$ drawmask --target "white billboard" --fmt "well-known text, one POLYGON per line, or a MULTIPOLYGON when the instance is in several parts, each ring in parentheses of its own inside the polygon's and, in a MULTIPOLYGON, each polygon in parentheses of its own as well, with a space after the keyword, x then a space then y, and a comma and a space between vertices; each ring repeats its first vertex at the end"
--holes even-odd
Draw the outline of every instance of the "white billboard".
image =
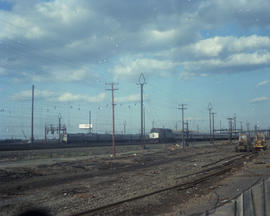
POLYGON ((92 124, 79 124, 79 128, 82 129, 92 129, 92 124))

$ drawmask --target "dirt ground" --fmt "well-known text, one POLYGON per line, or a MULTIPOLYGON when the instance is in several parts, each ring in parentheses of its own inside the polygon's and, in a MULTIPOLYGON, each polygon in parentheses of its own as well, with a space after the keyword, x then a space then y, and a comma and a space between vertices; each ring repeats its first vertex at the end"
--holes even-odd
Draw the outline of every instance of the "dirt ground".
MULTIPOLYGON (((212 145, 205 143, 196 143, 187 148, 183 148, 178 145, 168 145, 163 144, 147 145, 147 149, 141 150, 136 146, 122 146, 117 148, 117 157, 112 159, 110 147, 105 147, 39 150, 15 151, 0 152, 0 215, 15 215, 27 209, 35 207, 47 209, 53 215, 74 215, 104 205, 143 194, 180 183, 184 179, 180 177, 200 171, 205 166, 221 159, 230 157, 239 154, 234 151, 234 146, 219 142, 212 145)), ((266 165, 270 164, 270 151, 260 152, 256 158, 231 171, 231 172, 203 185, 191 189, 184 192, 171 192, 145 198, 127 206, 120 207, 116 212, 107 212, 108 215, 196 215, 214 207, 234 197, 259 180, 266 177, 270 174, 270 168, 266 165)))

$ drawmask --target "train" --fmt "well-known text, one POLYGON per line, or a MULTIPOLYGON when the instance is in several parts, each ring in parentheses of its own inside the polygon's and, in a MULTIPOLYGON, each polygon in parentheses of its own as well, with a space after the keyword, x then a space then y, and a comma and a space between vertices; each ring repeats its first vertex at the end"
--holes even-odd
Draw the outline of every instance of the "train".
MULTIPOLYGON (((164 128, 152 128, 149 134, 149 140, 155 143, 170 142, 170 141, 177 142, 182 141, 182 137, 183 135, 182 131, 173 130, 164 128)), ((184 139, 190 141, 205 141, 209 140, 213 137, 208 133, 203 133, 195 131, 190 131, 187 133, 186 131, 184 134, 184 139)), ((214 136, 215 141, 216 140, 225 140, 229 139, 229 134, 227 133, 215 133, 214 136)), ((233 134, 231 139, 236 139, 238 138, 238 134, 233 134)))
MULTIPOLYGON (((143 141, 146 143, 174 143, 178 142, 182 140, 182 131, 178 131, 165 128, 152 128, 149 134, 143 136, 143 137, 139 134, 115 134, 115 142, 119 144, 135 144, 143 141)), ((67 134, 64 136, 62 141, 66 143, 72 143, 99 144, 99 143, 104 145, 112 142, 112 135, 110 134, 86 133, 88 134, 82 133, 77 133, 75 134, 67 134)), ((206 141, 211 139, 210 134, 205 133, 201 133, 193 131, 189 131, 189 132, 184 134, 185 140, 192 141, 206 141)), ((216 133, 215 136, 215 140, 224 140, 229 139, 229 135, 226 133, 216 133)), ((237 139, 238 135, 236 133, 231 139, 237 139)))

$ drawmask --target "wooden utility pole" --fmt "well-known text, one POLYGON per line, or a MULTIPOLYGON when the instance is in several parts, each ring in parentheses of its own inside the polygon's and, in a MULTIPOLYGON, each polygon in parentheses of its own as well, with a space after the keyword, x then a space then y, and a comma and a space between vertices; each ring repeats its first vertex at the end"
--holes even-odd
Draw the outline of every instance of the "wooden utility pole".
POLYGON ((214 117, 216 113, 213 112, 212 115, 212 141, 214 144, 215 138, 215 128, 214 121, 215 123, 214 118, 214 117))
POLYGON ((208 106, 209 114, 209 130, 210 134, 209 132, 210 138, 210 144, 212 141, 212 126, 211 115, 212 105, 210 102, 208 106))
POLYGON ((33 144, 34 140, 34 85, 32 85, 32 105, 31 120, 31 144, 33 144))
POLYGON ((91 118, 91 109, 89 112, 89 133, 91 133, 92 129, 92 124, 91 121, 92 123, 91 118))
POLYGON ((61 143, 61 117, 62 119, 60 112, 58 115, 58 131, 59 135, 58 142, 61 143))
POLYGON ((110 85, 112 87, 108 89, 105 89, 112 92, 112 153, 114 158, 116 156, 115 143, 115 115, 114 108, 116 104, 114 102, 114 91, 119 89, 114 88, 114 84, 115 85, 117 84, 115 83, 111 82, 113 83, 106 83, 106 85, 110 85))
POLYGON ((229 124, 229 140, 231 145, 232 143, 232 130, 233 132, 232 127, 232 122, 233 118, 228 118, 229 124))

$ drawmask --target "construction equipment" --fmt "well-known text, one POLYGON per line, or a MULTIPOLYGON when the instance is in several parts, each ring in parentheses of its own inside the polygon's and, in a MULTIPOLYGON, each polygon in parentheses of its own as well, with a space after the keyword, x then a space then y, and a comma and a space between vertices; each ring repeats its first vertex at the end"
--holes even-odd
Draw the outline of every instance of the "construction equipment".
POLYGON ((254 149, 257 151, 262 150, 266 150, 267 146, 266 145, 266 139, 264 134, 262 132, 261 134, 257 134, 255 138, 254 149))
POLYGON ((235 149, 237 151, 235 152, 243 151, 247 152, 255 150, 254 149, 252 144, 252 140, 251 137, 246 134, 240 134, 238 139, 238 143, 235 149))

